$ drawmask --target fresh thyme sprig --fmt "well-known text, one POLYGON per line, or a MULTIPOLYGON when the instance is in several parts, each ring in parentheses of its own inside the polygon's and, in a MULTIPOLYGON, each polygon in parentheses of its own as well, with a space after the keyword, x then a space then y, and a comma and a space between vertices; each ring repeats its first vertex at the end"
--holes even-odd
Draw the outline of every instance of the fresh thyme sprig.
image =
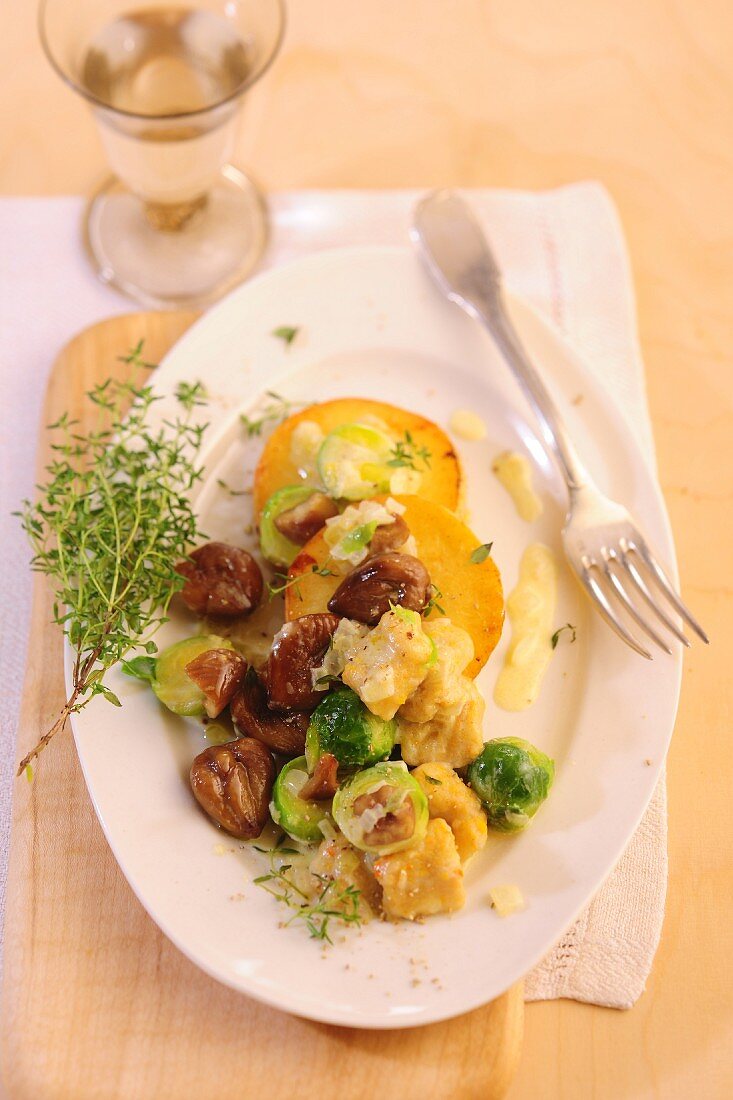
POLYGON ((278 572, 274 574, 272 581, 268 582, 267 587, 270 599, 282 594, 293 586, 298 597, 302 600, 302 596, 299 585, 308 575, 313 574, 324 577, 333 576, 338 575, 326 566, 320 566, 315 562, 311 567, 310 571, 304 575, 299 574, 289 578, 286 574, 278 572))
POLYGON ((194 408, 202 406, 206 404, 208 399, 206 390, 202 382, 197 381, 193 383, 182 381, 178 383, 175 392, 176 400, 180 403, 186 412, 191 413, 194 408))
POLYGON ((443 593, 435 584, 431 584, 429 591, 429 599, 422 611, 422 616, 428 618, 434 609, 443 615, 446 615, 445 609, 439 602, 443 597, 443 593))
POLYGON ((78 712, 99 694, 118 707, 121 702, 104 681, 107 671, 138 647, 150 655, 157 650, 151 636, 164 621, 172 595, 184 582, 173 568, 200 535, 188 494, 203 472, 193 464, 206 426, 192 423, 192 411, 203 402, 203 387, 198 383, 182 383, 177 394, 183 412, 155 427, 150 422, 150 410, 159 399, 148 386, 134 379, 144 365, 141 342, 123 359, 133 370, 128 380, 109 379, 86 394, 97 410, 96 425, 85 433, 66 413, 49 428, 56 433, 52 459, 35 503, 25 499, 18 515, 32 545, 32 569, 48 576, 54 589, 53 620, 63 630, 74 652, 71 692, 55 722, 19 764, 19 775, 66 724, 70 714, 78 712))
POLYGON ((303 922, 311 938, 331 944, 330 924, 333 920, 346 924, 359 926, 363 919, 360 906, 361 892, 354 886, 340 887, 335 881, 320 875, 313 875, 320 884, 320 890, 314 899, 297 885, 287 873, 293 869, 292 863, 277 864, 277 859, 287 850, 281 847, 270 851, 270 871, 252 881, 294 911, 284 923, 286 927, 298 921, 303 922))
POLYGON ((157 368, 157 364, 148 361, 143 358, 144 339, 142 338, 124 355, 117 356, 118 361, 127 364, 128 366, 153 370, 157 368))
POLYGON ((281 421, 291 414, 293 409, 301 406, 270 390, 265 391, 267 397, 271 398, 271 403, 264 406, 258 417, 252 417, 242 414, 240 418, 249 438, 260 436, 265 427, 281 421))
POLYGON ((432 452, 425 446, 419 446, 415 441, 411 431, 405 430, 403 439, 396 442, 390 453, 392 457, 386 462, 387 466, 395 468, 406 467, 415 470, 419 469, 416 461, 421 460, 424 469, 429 469, 431 465, 432 452))

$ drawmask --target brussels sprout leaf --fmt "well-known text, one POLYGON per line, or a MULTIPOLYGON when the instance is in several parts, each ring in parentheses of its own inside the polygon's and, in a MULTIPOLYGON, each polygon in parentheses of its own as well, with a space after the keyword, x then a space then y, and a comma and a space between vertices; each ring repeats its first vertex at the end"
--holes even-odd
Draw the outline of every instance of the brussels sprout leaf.
POLYGON ((355 528, 343 537, 339 545, 339 549, 346 555, 348 555, 363 548, 369 544, 374 535, 378 525, 377 521, 371 521, 355 528))

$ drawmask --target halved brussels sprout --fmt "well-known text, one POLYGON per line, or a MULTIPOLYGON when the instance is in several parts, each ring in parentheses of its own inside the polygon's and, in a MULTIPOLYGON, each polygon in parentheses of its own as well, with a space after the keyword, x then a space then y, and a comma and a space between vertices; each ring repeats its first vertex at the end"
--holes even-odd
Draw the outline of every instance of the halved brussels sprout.
POLYGON ((284 536, 276 527, 275 521, 278 516, 304 502, 316 491, 313 486, 287 486, 276 491, 265 503, 259 522, 260 532, 260 546, 263 556, 274 565, 284 568, 289 566, 302 548, 284 536))
POLYGON ((329 816, 326 803, 306 800, 299 797, 300 791, 309 778, 305 757, 301 756, 292 760, 280 771, 273 788, 271 812, 274 820, 293 838, 310 843, 320 842, 324 835, 319 826, 321 822, 329 816))
POLYGON ((507 737, 488 741, 479 755, 468 768, 468 781, 481 800, 491 826, 505 832, 519 831, 527 826, 548 794, 554 780, 554 762, 529 742, 519 738, 507 737))
POLYGON ((396 735, 396 722, 383 720, 370 712, 354 691, 345 687, 330 694, 320 703, 312 714, 306 736, 306 754, 309 770, 313 770, 318 759, 324 753, 329 752, 344 766, 360 766, 372 764, 389 756, 394 744, 396 735))
POLYGON ((376 428, 362 424, 345 424, 328 433, 321 446, 317 458, 318 473, 329 495, 338 499, 358 500, 370 498, 381 492, 388 492, 392 470, 388 465, 394 446, 393 441, 384 433, 376 428))
POLYGON ((155 676, 151 683, 152 688, 159 701, 174 713, 185 716, 200 716, 204 714, 205 694, 187 674, 185 669, 188 664, 203 653, 215 649, 235 649, 228 639, 211 635, 197 635, 183 640, 168 647, 158 655, 155 665, 155 676))
POLYGON ((342 832, 353 845, 366 852, 384 855, 404 849, 420 841, 425 836, 429 815, 427 797, 417 781, 412 777, 403 762, 383 762, 358 773, 339 787, 333 801, 333 816, 342 832))

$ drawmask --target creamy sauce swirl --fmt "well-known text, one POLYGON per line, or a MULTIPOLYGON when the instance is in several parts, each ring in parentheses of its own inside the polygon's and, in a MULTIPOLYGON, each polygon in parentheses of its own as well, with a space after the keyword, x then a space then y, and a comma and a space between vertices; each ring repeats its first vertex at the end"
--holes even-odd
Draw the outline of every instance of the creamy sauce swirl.
POLYGON ((485 438, 487 434, 486 425, 480 416, 472 411, 465 409, 458 409, 452 415, 449 422, 450 429, 461 438, 468 441, 477 441, 485 438))
POLYGON ((528 708, 537 699, 545 672, 552 655, 551 636, 557 596, 557 565, 552 551, 544 544, 536 543, 527 547, 521 559, 518 583, 507 599, 506 608, 512 631, 511 643, 495 687, 494 700, 503 710, 518 711, 528 708))
POLYGON ((542 502, 533 489, 531 465, 526 456, 516 452, 505 452, 495 459, 492 468, 501 484, 511 496, 519 516, 527 522, 532 522, 540 516, 543 510, 542 502))

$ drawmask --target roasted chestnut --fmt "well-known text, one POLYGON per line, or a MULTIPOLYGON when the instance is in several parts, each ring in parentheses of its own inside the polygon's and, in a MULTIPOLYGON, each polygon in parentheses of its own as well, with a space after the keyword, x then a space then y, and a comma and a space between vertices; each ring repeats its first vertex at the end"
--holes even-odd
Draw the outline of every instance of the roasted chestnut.
POLYGON ((266 689, 257 673, 250 668, 230 704, 230 712, 237 730, 244 735, 257 739, 273 751, 283 755, 296 756, 304 753, 306 732, 309 720, 307 714, 295 712, 284 714, 269 709, 266 689))
POLYGON ((304 501, 276 516, 274 524, 278 531, 286 538, 297 545, 302 546, 323 527, 327 519, 338 515, 338 509, 334 501, 324 493, 316 491, 304 501))
POLYGON ((325 753, 319 757, 315 766, 313 775, 309 777, 298 793, 298 798, 310 801, 318 801, 332 799, 338 788, 338 762, 335 756, 329 753, 325 753))
POLYGON ((225 830, 234 836, 243 839, 252 839, 259 836, 269 818, 269 804, 275 776, 275 765, 271 754, 261 742, 252 738, 245 737, 222 745, 209 747, 194 759, 190 772, 190 781, 193 794, 204 811, 225 830))
POLYGON ((244 678, 247 668, 247 664, 243 657, 232 649, 212 649, 204 651, 185 666, 187 676, 205 693, 204 708, 208 718, 216 718, 230 702, 234 694, 244 678))
POLYGON ((251 554, 244 550, 221 542, 211 542, 194 550, 187 559, 175 564, 175 570, 186 579, 181 591, 182 599, 190 610, 201 616, 207 615, 231 618, 247 615, 255 609, 261 600, 263 588, 263 578, 259 567, 251 554))
POLYGON ((321 613, 303 616, 284 624, 274 639, 266 668, 266 675, 269 706, 275 710, 287 710, 312 711, 323 698, 323 691, 313 690, 312 673, 321 663, 339 623, 338 615, 321 613))
POLYGON ((410 536, 410 529, 401 515, 395 515, 393 523, 379 525, 374 532, 369 545, 369 556, 373 557, 383 553, 399 550, 410 536))
MULTIPOLYGON (((377 817, 371 829, 363 833, 364 843, 369 847, 377 848, 402 842, 414 835, 416 817, 413 802, 408 798, 404 798, 394 810, 385 812, 383 816, 377 817)), ((376 790, 361 795, 353 801, 353 813, 358 819, 369 810, 373 811, 377 806, 386 808, 394 795, 394 789, 388 785, 383 785, 376 790)))
POLYGON ((431 581, 427 570, 420 560, 410 555, 389 552, 371 557, 345 577, 329 601, 328 608, 332 613, 370 625, 376 624, 389 609, 391 603, 419 612, 426 605, 431 581))

